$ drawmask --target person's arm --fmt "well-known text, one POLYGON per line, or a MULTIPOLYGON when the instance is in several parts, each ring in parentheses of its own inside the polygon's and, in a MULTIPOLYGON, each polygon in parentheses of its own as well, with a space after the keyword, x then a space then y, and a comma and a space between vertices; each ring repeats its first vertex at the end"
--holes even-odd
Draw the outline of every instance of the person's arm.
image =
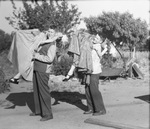
POLYGON ((56 54, 56 47, 55 43, 51 43, 53 44, 49 47, 47 54, 48 55, 42 55, 36 52, 34 53, 33 58, 43 62, 48 62, 49 63, 53 62, 54 59, 56 54))
POLYGON ((70 76, 72 76, 74 72, 75 68, 75 65, 72 65, 67 75, 70 76))
POLYGON ((102 52, 101 51, 101 44, 95 44, 97 45, 93 45, 93 48, 97 53, 100 59, 107 51, 107 47, 106 46, 102 52))
POLYGON ((97 54, 99 57, 100 59, 102 57, 101 48, 101 44, 96 44, 98 45, 94 46, 94 50, 98 53, 97 54))
POLYGON ((55 40, 51 39, 49 39, 42 41, 41 44, 53 42, 55 40))
POLYGON ((62 81, 68 81, 71 77, 73 74, 76 67, 74 66, 76 65, 72 65, 69 71, 65 77, 62 81))
POLYGON ((106 53, 108 49, 107 46, 108 39, 106 38, 101 44, 102 49, 103 47, 103 51, 101 52, 102 56, 106 53))
POLYGON ((101 53, 102 56, 106 53, 108 49, 107 50, 107 45, 101 53))

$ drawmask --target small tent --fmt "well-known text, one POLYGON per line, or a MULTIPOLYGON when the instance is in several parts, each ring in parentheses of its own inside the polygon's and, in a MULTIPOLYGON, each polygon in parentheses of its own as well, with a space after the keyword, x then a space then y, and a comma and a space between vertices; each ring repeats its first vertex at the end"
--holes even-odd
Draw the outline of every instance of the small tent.
POLYGON ((129 68, 127 72, 128 72, 128 76, 132 78, 135 78, 144 79, 144 75, 143 74, 140 70, 138 64, 134 62, 135 63, 130 63, 129 68))

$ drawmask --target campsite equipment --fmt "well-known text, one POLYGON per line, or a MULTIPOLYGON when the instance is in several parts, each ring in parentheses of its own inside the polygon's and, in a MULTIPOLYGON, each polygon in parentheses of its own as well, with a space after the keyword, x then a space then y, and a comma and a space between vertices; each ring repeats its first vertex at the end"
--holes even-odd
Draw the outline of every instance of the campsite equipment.
POLYGON ((100 76, 105 78, 104 79, 103 81, 110 80, 110 78, 119 77, 120 76, 125 77, 124 73, 125 75, 125 69, 123 68, 102 68, 102 72, 100 76))
POLYGON ((143 74, 138 67, 139 66, 135 63, 130 63, 128 72, 128 76, 132 78, 135 78, 144 79, 144 75, 143 74))
POLYGON ((108 79, 109 80, 111 79, 109 78, 118 77, 120 76, 125 78, 128 77, 135 78, 144 79, 144 75, 143 74, 140 70, 137 63, 135 61, 135 49, 133 52, 133 56, 131 60, 127 63, 126 62, 124 56, 122 56, 122 55, 118 49, 117 49, 113 43, 109 42, 110 43, 112 44, 119 54, 120 55, 122 60, 123 60, 123 67, 121 68, 108 68, 110 67, 106 68, 103 68, 102 70, 101 77, 105 77, 104 81, 108 79), (127 70, 127 66, 129 67, 127 70))
POLYGON ((110 47, 109 49, 110 45, 109 47, 110 43, 111 43, 117 51, 121 57, 121 58, 123 61, 123 67, 121 68, 113 68, 109 67, 105 68, 102 68, 102 72, 100 76, 100 77, 104 77, 104 81, 109 80, 111 79, 109 78, 116 77, 120 77, 118 76, 125 77, 127 76, 126 71, 126 63, 124 58, 120 52, 115 46, 112 42, 108 42, 108 53, 110 56, 109 51, 110 47))

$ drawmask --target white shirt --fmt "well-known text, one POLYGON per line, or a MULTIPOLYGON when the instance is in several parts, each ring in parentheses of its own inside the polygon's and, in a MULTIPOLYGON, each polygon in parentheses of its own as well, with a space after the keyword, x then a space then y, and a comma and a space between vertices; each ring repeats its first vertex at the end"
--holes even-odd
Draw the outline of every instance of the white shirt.
POLYGON ((105 48, 102 52, 101 49, 101 44, 97 43, 99 44, 93 44, 93 48, 94 48, 92 51, 92 56, 93 70, 92 74, 98 74, 102 72, 101 63, 100 63, 102 56, 107 50, 107 48, 105 48))

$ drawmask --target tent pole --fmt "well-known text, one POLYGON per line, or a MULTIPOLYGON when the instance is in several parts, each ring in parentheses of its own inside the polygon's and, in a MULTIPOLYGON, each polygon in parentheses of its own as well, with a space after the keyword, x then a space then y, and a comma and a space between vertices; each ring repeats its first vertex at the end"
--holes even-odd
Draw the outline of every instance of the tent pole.
POLYGON ((123 68, 124 66, 125 72, 126 70, 126 63, 124 58, 118 49, 118 47, 117 49, 113 43, 112 41, 111 43, 115 48, 121 57, 123 61, 124 65, 123 68))

